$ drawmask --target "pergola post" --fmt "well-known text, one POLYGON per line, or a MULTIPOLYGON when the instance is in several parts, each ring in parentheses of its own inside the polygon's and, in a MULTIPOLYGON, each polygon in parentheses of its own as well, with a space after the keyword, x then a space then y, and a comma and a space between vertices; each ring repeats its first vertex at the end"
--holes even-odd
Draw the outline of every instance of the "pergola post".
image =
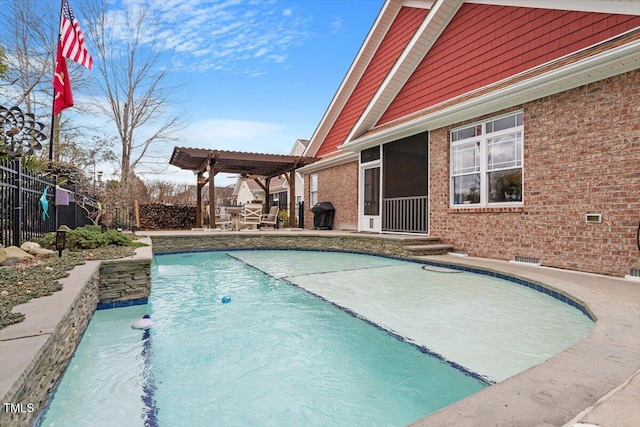
POLYGON ((267 177, 264 184, 261 182, 259 178, 254 178, 254 180, 262 189, 265 193, 265 202, 263 205, 263 213, 267 213, 269 209, 268 208, 269 195, 270 187, 270 183, 271 177, 267 177))
POLYGON ((289 227, 293 229, 293 225, 295 222, 295 190, 296 192, 295 183, 296 179, 295 178, 295 170, 292 170, 284 174, 289 185, 289 191, 290 195, 289 200, 289 227))
POLYGON ((210 165, 208 181, 209 181, 209 206, 210 228, 216 228, 216 204, 215 185, 214 181, 215 173, 213 169, 213 165, 210 165))
POLYGON ((201 192, 204 185, 203 177, 202 172, 198 172, 197 177, 197 182, 196 205, 196 228, 203 228, 203 205, 201 192))
POLYGON ((264 187, 265 195, 265 202, 263 205, 263 213, 268 213, 270 206, 268 206, 269 202, 270 189, 270 185, 271 177, 269 177, 265 179, 265 189, 264 187))

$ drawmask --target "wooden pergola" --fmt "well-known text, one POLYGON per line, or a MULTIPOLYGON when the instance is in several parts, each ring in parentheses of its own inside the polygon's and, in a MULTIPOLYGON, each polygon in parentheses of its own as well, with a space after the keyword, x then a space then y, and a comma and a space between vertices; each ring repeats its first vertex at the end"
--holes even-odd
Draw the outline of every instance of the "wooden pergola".
MULTIPOLYGON (((197 176, 197 202, 196 225, 199 229, 203 227, 203 203, 201 193, 203 186, 209 183, 209 203, 213 204, 215 200, 215 192, 214 177, 218 172, 235 173, 255 180, 264 191, 268 202, 270 180, 275 177, 284 175, 289 185, 291 196, 289 200, 289 224, 293 224, 295 220, 295 173, 296 169, 314 162, 317 158, 311 157, 267 154, 205 149, 175 147, 169 163, 182 169, 193 171, 197 176)), ((215 228, 215 206, 211 205, 210 226, 215 228)))

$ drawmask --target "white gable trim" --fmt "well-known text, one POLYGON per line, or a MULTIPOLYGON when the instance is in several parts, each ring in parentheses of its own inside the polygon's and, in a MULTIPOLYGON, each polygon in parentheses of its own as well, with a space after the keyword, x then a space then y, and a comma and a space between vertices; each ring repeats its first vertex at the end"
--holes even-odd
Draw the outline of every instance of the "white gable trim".
POLYGON ((402 6, 407 7, 415 8, 430 9, 432 8, 435 1, 415 0, 404 0, 402 6))
POLYGON ((485 4, 494 5, 534 8, 562 10, 603 13, 634 15, 640 15, 640 3, 636 0, 563 0, 562 1, 556 0, 468 0, 467 3, 485 4))
POLYGON ((332 100, 318 126, 314 132, 306 149, 304 155, 314 157, 319 149, 348 100, 356 86, 362 77, 388 30, 393 23, 403 3, 396 0, 387 0, 383 6, 365 40, 352 63, 346 75, 342 81, 332 100))
MULTIPOLYGON (((439 128, 475 118, 479 116, 522 104, 537 99, 640 68, 640 41, 635 41, 602 53, 514 84, 465 101, 424 116, 385 129, 341 145, 339 149, 355 152, 422 132, 439 128)), ((501 84, 497 82, 492 86, 501 84)))
POLYGON ((367 107, 345 140, 346 143, 372 129, 418 66, 424 57, 442 33, 463 3, 463 0, 438 0, 419 27, 411 40, 379 88, 367 107))
MULTIPOLYGON (((425 19, 405 50, 383 82, 343 143, 343 147, 350 146, 351 142, 372 129, 404 85, 421 60, 435 42, 465 0, 386 0, 369 34, 316 129, 305 152, 305 156, 315 156, 352 93, 402 6, 426 8, 430 9, 425 19)), ((640 15, 640 1, 635 0, 466 0, 471 3, 551 9, 604 13, 614 13, 630 15, 640 15)))

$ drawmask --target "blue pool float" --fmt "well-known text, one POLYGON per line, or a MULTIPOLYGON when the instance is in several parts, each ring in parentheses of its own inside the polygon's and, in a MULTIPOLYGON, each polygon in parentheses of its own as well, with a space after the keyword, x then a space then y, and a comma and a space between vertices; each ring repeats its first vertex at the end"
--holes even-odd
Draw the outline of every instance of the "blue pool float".
POLYGON ((222 297, 221 302, 225 304, 231 302, 231 298, 227 296, 223 296, 225 297, 222 297))

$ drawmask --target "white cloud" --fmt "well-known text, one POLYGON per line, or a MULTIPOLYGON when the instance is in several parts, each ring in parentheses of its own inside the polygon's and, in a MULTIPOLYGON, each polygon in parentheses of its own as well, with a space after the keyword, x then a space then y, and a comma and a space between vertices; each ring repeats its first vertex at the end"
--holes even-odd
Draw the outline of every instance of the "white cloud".
MULTIPOLYGON (((176 70, 201 72, 208 70, 233 69, 240 73, 249 74, 242 68, 253 69, 260 65, 259 75, 268 70, 268 64, 283 64, 289 56, 288 52, 292 47, 299 46, 310 35, 307 29, 311 20, 296 16, 292 8, 285 7, 278 1, 215 0, 211 1, 191 0, 128 0, 128 6, 139 7, 140 3, 145 3, 155 18, 155 24, 153 28, 154 40, 158 46, 175 50, 172 64, 176 70)), ((121 11, 114 11, 110 13, 114 21, 115 33, 123 20, 121 11)))
POLYGON ((343 17, 336 17, 330 24, 330 31, 332 35, 337 34, 343 31, 344 25, 342 18, 343 17))
POLYGON ((189 135, 189 140, 187 146, 195 148, 214 148, 218 149, 240 151, 265 152, 261 147, 269 146, 263 142, 268 141, 278 136, 280 132, 286 129, 286 125, 245 120, 223 119, 211 119, 202 121, 190 123, 188 129, 185 130, 185 134, 189 135))

